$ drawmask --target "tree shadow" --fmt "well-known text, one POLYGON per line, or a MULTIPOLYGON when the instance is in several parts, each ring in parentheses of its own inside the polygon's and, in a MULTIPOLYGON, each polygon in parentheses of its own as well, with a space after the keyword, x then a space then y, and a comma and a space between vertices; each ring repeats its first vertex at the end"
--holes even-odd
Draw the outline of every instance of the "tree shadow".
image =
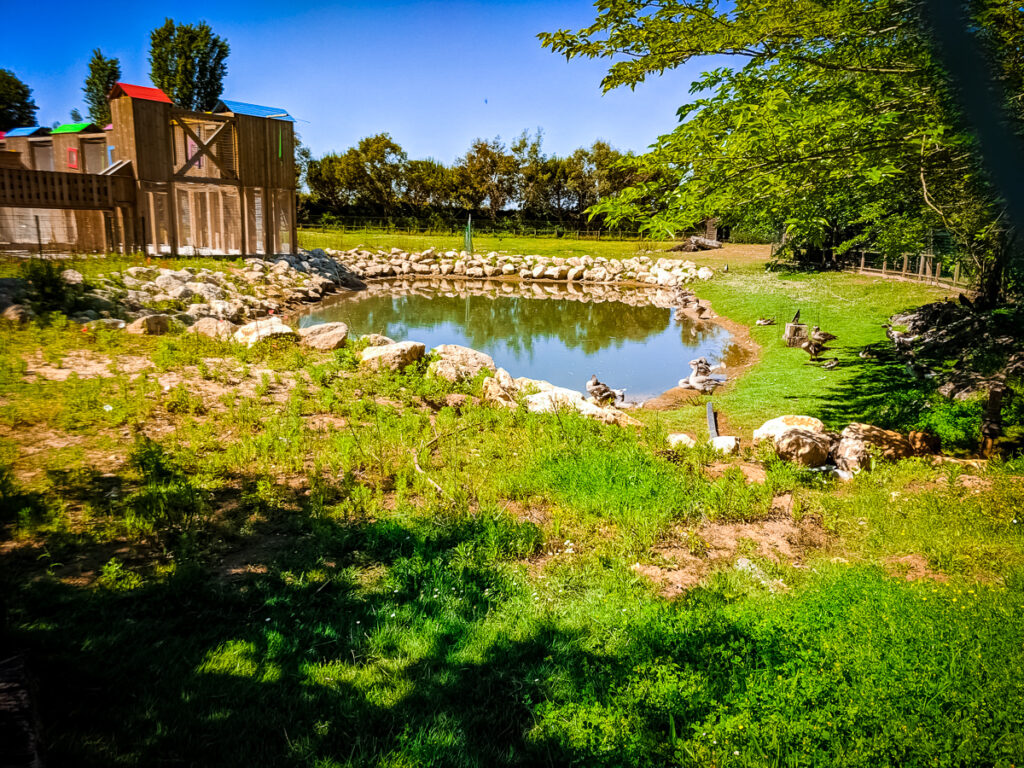
MULTIPOLYGON (((226 575, 216 557, 181 563, 170 577, 141 585, 113 582, 90 586, 45 576, 19 581, 10 562, 0 561, 10 605, 8 646, 25 650, 38 679, 49 765, 327 765, 388 763, 422 765, 614 765, 649 761, 667 739, 667 705, 682 722, 706 717, 710 699, 652 702, 631 715, 640 732, 616 745, 538 727, 538 712, 551 700, 609 702, 639 664, 663 657, 697 670, 711 667, 722 646, 737 642, 737 629, 728 623, 706 627, 685 639, 641 632, 615 653, 601 648, 591 628, 569 619, 564 610, 537 610, 528 582, 514 575, 508 564, 535 550, 539 541, 536 526, 507 517, 446 509, 429 519, 342 520, 312 513, 309 508, 276 510, 234 540, 232 548, 253 554, 251 567, 226 575), (257 547, 261 540, 281 536, 281 546, 257 547), (276 514, 291 515, 285 526, 276 514)), ((722 675, 715 684, 723 693, 734 681, 722 675)))

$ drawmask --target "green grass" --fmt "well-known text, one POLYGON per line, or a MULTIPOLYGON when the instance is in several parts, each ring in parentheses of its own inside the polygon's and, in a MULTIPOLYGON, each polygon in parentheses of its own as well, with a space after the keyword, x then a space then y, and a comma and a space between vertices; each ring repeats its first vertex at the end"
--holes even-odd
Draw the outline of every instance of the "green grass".
MULTIPOLYGON (((8 615, 0 653, 26 653, 37 681, 48 761, 53 765, 384 766, 1013 766, 1024 752, 1024 505, 1024 465, 1019 458, 973 472, 911 460, 879 467, 845 485, 758 453, 766 480, 752 484, 705 448, 664 452, 664 431, 703 419, 702 407, 646 416, 647 428, 627 431, 577 418, 446 402, 448 395, 479 393, 479 381, 452 385, 429 378, 422 363, 399 374, 361 372, 352 349, 311 354, 279 340, 249 349, 191 336, 137 337, 105 331, 83 334, 57 316, 22 328, 0 327, 0 590, 8 615), (795 524, 813 527, 825 542, 778 561, 745 544, 713 561, 700 532, 705 525, 732 526, 742 536, 778 522, 772 505, 791 498, 795 524), (26 381, 26 358, 61 364, 70 355, 145 357, 155 364, 146 374, 26 381), (688 549, 708 565, 703 584, 670 601, 631 566, 665 565, 667 548, 688 549), (934 578, 903 579, 898 564, 914 555, 934 578)), ((735 251, 708 256, 732 268, 698 290, 735 321, 796 310, 853 344, 878 340, 880 318, 927 295, 924 289, 839 275, 764 275, 754 254, 735 251)), ((781 412, 810 412, 835 422, 875 407, 880 377, 842 368, 828 381, 816 367, 792 365, 774 327, 762 330, 762 364, 714 399, 732 425, 752 425, 781 412)))
MULTIPOLYGON (((669 247, 672 243, 644 240, 579 240, 567 238, 541 238, 479 234, 473 237, 474 252, 481 253, 494 251, 517 255, 537 255, 555 257, 590 256, 611 258, 628 258, 650 250, 657 250, 669 247)), ((465 241, 461 235, 421 234, 395 234, 383 232, 354 232, 299 230, 299 244, 303 249, 328 248, 344 250, 360 247, 372 250, 398 248, 409 251, 423 250, 432 247, 442 250, 463 251, 465 241)))

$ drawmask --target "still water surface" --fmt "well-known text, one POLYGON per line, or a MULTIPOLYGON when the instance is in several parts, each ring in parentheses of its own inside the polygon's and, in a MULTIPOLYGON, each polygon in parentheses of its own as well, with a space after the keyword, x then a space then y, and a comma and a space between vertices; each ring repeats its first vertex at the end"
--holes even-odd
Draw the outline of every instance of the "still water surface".
POLYGON ((592 373, 613 388, 626 388, 626 399, 635 401, 655 396, 675 386, 680 378, 689 374, 688 360, 704 355, 713 365, 730 354, 730 333, 711 322, 696 322, 674 309, 631 305, 620 301, 580 302, 561 292, 544 299, 479 291, 474 296, 463 286, 418 283, 414 292, 395 286, 389 290, 377 283, 369 290, 336 297, 316 306, 298 319, 302 327, 335 320, 347 323, 351 336, 377 332, 398 341, 409 340, 423 342, 429 349, 440 344, 458 344, 485 352, 515 377, 524 376, 582 391, 592 373))

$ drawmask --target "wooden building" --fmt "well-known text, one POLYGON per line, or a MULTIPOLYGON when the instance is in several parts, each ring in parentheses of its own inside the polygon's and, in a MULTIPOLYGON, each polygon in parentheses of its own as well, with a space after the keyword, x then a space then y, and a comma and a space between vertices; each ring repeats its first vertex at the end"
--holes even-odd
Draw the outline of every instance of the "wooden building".
POLYGON ((92 226, 52 227, 46 242, 73 250, 135 251, 187 254, 256 254, 289 253, 296 248, 294 135, 293 120, 284 110, 225 100, 210 113, 181 110, 159 89, 118 83, 109 95, 112 123, 104 128, 90 123, 78 123, 53 129, 27 128, 8 131, 0 147, 0 247, 18 248, 43 239, 38 223, 40 211, 51 224, 67 211, 84 211, 92 226), (28 220, 36 220, 34 238, 27 240, 23 231, 28 220), (87 244, 74 232, 91 230, 87 244), (96 248, 95 231, 101 232, 104 247, 96 248))

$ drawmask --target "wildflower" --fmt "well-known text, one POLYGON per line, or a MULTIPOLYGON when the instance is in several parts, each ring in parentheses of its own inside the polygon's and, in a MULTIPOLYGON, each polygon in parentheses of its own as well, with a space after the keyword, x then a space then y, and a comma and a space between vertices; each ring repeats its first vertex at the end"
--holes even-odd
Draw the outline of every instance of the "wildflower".
POLYGON ((81 328, 81 332, 84 333, 88 333, 88 327, 84 326, 81 328))
POLYGON ((396 615, 394 611, 390 614, 392 618, 393 617, 396 615))
POLYGON ((734 750, 733 754, 735 755, 733 756, 737 756, 739 755, 739 751, 738 750, 734 750))
POLYGON ((113 410, 113 406, 109 404, 105 404, 103 407, 103 411, 109 412, 113 410))

